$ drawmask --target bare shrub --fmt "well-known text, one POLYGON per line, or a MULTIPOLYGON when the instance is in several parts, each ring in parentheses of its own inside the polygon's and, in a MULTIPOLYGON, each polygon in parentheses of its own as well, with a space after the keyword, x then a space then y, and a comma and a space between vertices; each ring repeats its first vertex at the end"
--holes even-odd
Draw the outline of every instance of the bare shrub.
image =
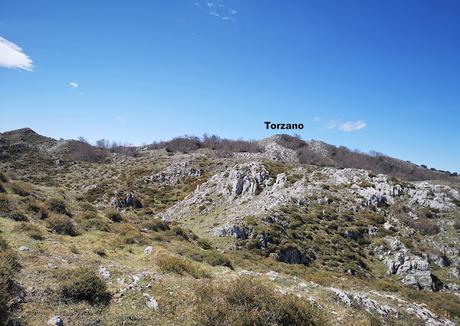
POLYGON ((96 162, 100 162, 104 161, 107 157, 107 151, 100 148, 94 147, 87 143, 79 141, 71 140, 66 144, 66 148, 65 153, 71 160, 78 161, 96 162))
POLYGON ((409 226, 414 229, 418 231, 423 235, 435 235, 439 233, 440 232, 440 228, 437 224, 436 222, 431 219, 424 217, 420 218, 416 220, 408 217, 402 220, 409 226))
POLYGON ((256 141, 236 140, 225 139, 215 135, 208 136, 206 133, 202 138, 190 136, 177 137, 169 141, 165 141, 154 143, 148 146, 149 149, 165 149, 171 152, 188 152, 202 148, 207 148, 213 150, 224 152, 261 152, 262 150, 256 141))

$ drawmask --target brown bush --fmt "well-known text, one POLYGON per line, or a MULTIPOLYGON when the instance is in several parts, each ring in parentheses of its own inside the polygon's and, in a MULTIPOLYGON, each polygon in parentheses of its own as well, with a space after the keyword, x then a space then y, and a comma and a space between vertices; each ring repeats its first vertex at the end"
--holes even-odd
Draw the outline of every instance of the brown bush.
POLYGON ((68 217, 63 216, 59 215, 54 215, 49 217, 46 221, 47 221, 47 225, 50 231, 65 235, 75 236, 78 235, 74 222, 68 217))
POLYGON ((62 199, 57 197, 53 197, 49 199, 47 203, 49 210, 55 213, 60 214, 66 215, 70 215, 70 213, 67 208, 65 201, 62 199))
POLYGON ((100 148, 94 147, 87 143, 79 141, 71 140, 66 145, 65 153, 69 159, 76 161, 99 162, 104 161, 108 156, 108 152, 105 150, 100 148))
POLYGON ((402 219, 408 226, 418 231, 423 235, 435 235, 439 233, 440 232, 440 228, 435 221, 425 217, 420 218, 416 220, 408 217, 403 219, 402 219))

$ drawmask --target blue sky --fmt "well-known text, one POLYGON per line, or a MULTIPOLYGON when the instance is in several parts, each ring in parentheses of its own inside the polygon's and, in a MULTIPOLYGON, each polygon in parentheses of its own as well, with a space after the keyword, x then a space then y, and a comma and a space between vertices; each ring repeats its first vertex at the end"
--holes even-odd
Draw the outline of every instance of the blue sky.
POLYGON ((264 121, 302 123, 306 126, 299 134, 306 139, 317 139, 366 151, 375 150, 400 158, 442 169, 460 171, 460 2, 453 0, 436 1, 408 0, 368 1, 240 0, 96 1, 28 0, 1 0, 0 5, 0 131, 28 126, 40 133, 57 138, 85 137, 92 141, 102 138, 138 144, 185 134, 201 135, 206 132, 232 138, 259 139, 276 132, 265 129, 264 121))

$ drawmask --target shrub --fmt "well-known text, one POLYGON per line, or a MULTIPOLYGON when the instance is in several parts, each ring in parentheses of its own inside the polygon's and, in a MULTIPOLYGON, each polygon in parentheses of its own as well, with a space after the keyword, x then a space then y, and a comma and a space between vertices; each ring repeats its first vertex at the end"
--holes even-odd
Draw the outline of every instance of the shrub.
POLYGON ((48 218, 48 212, 46 208, 43 204, 39 203, 30 203, 27 208, 27 211, 32 212, 35 218, 41 219, 42 220, 48 218))
POLYGON ((422 217, 426 218, 433 219, 438 217, 439 210, 430 208, 422 208, 419 213, 422 217))
POLYGON ((32 187, 28 184, 24 182, 20 181, 18 181, 10 183, 10 187, 12 192, 20 196, 25 197, 30 195, 32 191, 32 187))
POLYGON ((150 219, 150 220, 142 224, 142 229, 144 229, 150 231, 158 232, 159 231, 164 231, 169 230, 169 226, 160 219, 156 218, 153 219, 150 219))
POLYGON ((200 239, 197 240, 197 244, 203 249, 207 250, 212 248, 210 243, 205 239, 200 238, 200 239))
POLYGON ((405 223, 409 226, 418 231, 423 235, 435 235, 439 233, 440 232, 440 228, 435 221, 434 221, 429 218, 424 217, 417 220, 415 220, 408 218, 404 219, 405 223))
POLYGON ((105 232, 110 232, 110 228, 109 224, 105 221, 99 218, 93 218, 95 219, 90 219, 84 220, 79 223, 79 225, 82 229, 86 231, 95 230, 105 232))
POLYGON ((184 258, 180 258, 167 254, 163 253, 158 256, 158 258, 156 262, 158 266, 162 272, 173 273, 181 274, 181 275, 185 273, 190 275, 195 278, 206 278, 211 277, 203 268, 196 264, 184 258))
POLYGON ((224 266, 232 268, 231 262, 228 258, 218 251, 214 249, 210 251, 210 246, 207 250, 203 250, 194 246, 184 245, 179 249, 178 253, 183 256, 185 256, 195 261, 200 262, 204 262, 212 266, 224 266))
POLYGON ((47 219, 47 225, 50 231, 65 235, 75 236, 78 235, 74 222, 68 217, 57 215, 53 215, 47 219))
POLYGON ((96 162, 100 162, 104 161, 107 157, 107 152, 106 150, 94 147, 89 144, 83 142, 71 140, 71 141, 67 142, 66 147, 67 145, 66 152, 67 156, 72 160, 77 161, 96 162))
POLYGON ((189 240, 189 232, 188 232, 180 227, 176 225, 177 226, 174 226, 169 230, 168 235, 171 235, 179 237, 183 239, 184 240, 189 240))
POLYGON ((123 219, 120 212, 116 210, 112 209, 110 210, 108 210, 105 215, 106 215, 107 218, 114 222, 122 222, 123 219))
POLYGON ((11 219, 15 221, 28 221, 28 217, 23 213, 19 211, 15 211, 10 213, 9 212, 8 217, 11 219))
POLYGON ((86 301, 92 304, 101 304, 105 305, 109 303, 111 296, 107 289, 106 283, 94 271, 84 268, 66 272, 67 276, 67 280, 62 283, 60 287, 61 294, 67 301, 86 301))
POLYGON ((67 209, 65 201, 63 199, 56 197, 52 197, 54 198, 50 198, 47 203, 48 205, 49 210, 51 211, 59 214, 70 215, 70 214, 67 209))
POLYGON ((20 267, 16 253, 11 250, 8 245, 4 239, 0 237, 0 325, 10 325, 10 321, 11 313, 9 303, 13 299, 15 284, 14 278, 16 274, 20 267))
POLYGON ((210 250, 209 252, 208 250, 204 256, 204 261, 210 265, 213 266, 221 266, 232 267, 231 261, 226 257, 222 254, 216 250, 210 250))
POLYGON ((86 231, 93 230, 97 230, 101 231, 108 232, 110 231, 110 227, 107 221, 101 217, 96 213, 91 211, 87 211, 82 213, 75 217, 75 219, 78 223, 81 228, 86 231))
POLYGON ((87 202, 83 202, 79 204, 81 205, 80 206, 81 210, 86 211, 88 211, 96 213, 97 211, 97 209, 91 204, 87 202))
POLYGON ((453 225, 453 226, 455 230, 460 231, 460 220, 456 220, 453 225))
POLYGON ((204 286, 197 291, 198 301, 195 322, 200 325, 321 325, 325 324, 320 316, 319 311, 314 309, 310 304, 292 294, 282 295, 277 293, 272 289, 250 278, 241 278, 233 281, 218 283, 204 286))
POLYGON ((6 175, 2 172, 0 172, 0 181, 4 183, 7 183, 8 181, 8 179, 6 175))
POLYGON ((2 182, 0 182, 0 193, 5 193, 6 191, 6 189, 4 187, 2 182))
POLYGON ((460 208, 460 200, 458 199, 452 199, 452 201, 456 206, 460 208))
POLYGON ((129 224, 113 224, 111 227, 111 231, 114 233, 118 234, 121 236, 121 240, 126 244, 140 244, 144 243, 145 239, 144 235, 136 228, 133 226, 129 224))
POLYGON ((14 209, 14 203, 8 195, 0 193, 0 212, 7 213, 5 212, 9 212, 14 209))
POLYGON ((39 227, 35 225, 28 223, 22 223, 15 227, 15 231, 18 231, 26 233, 33 239, 36 240, 42 240, 45 238, 45 234, 43 230, 39 227))

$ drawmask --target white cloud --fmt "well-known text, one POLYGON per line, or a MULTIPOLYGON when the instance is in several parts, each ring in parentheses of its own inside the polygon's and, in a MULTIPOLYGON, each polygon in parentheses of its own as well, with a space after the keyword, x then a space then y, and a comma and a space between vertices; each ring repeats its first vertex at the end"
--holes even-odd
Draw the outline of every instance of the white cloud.
POLYGON ((195 1, 195 6, 199 8, 203 8, 208 11, 210 15, 220 18, 222 20, 234 20, 238 12, 236 9, 230 8, 225 4, 224 0, 208 0, 206 1, 195 1))
POLYGON ((357 120, 359 121, 348 121, 343 123, 339 125, 338 129, 346 132, 350 132, 357 131, 363 129, 367 126, 365 122, 361 120, 357 120))
POLYGON ((23 53, 21 48, 12 42, 11 42, 0 36, 0 66, 8 68, 16 68, 25 70, 32 71, 33 66, 32 61, 25 53, 23 53))
POLYGON ((117 120, 122 123, 125 123, 126 121, 127 120, 119 116, 117 116, 116 119, 117 120))
POLYGON ((70 87, 74 88, 78 88, 79 86, 80 85, 76 82, 72 81, 68 83, 70 87))
POLYGON ((321 121, 321 118, 317 116, 315 116, 312 120, 313 123, 316 123, 321 121))
POLYGON ((336 120, 330 120, 327 126, 326 125, 326 129, 331 130, 336 129, 347 132, 352 132, 364 129, 367 125, 363 120, 351 121, 342 122, 342 121, 343 120, 340 119, 336 120))

